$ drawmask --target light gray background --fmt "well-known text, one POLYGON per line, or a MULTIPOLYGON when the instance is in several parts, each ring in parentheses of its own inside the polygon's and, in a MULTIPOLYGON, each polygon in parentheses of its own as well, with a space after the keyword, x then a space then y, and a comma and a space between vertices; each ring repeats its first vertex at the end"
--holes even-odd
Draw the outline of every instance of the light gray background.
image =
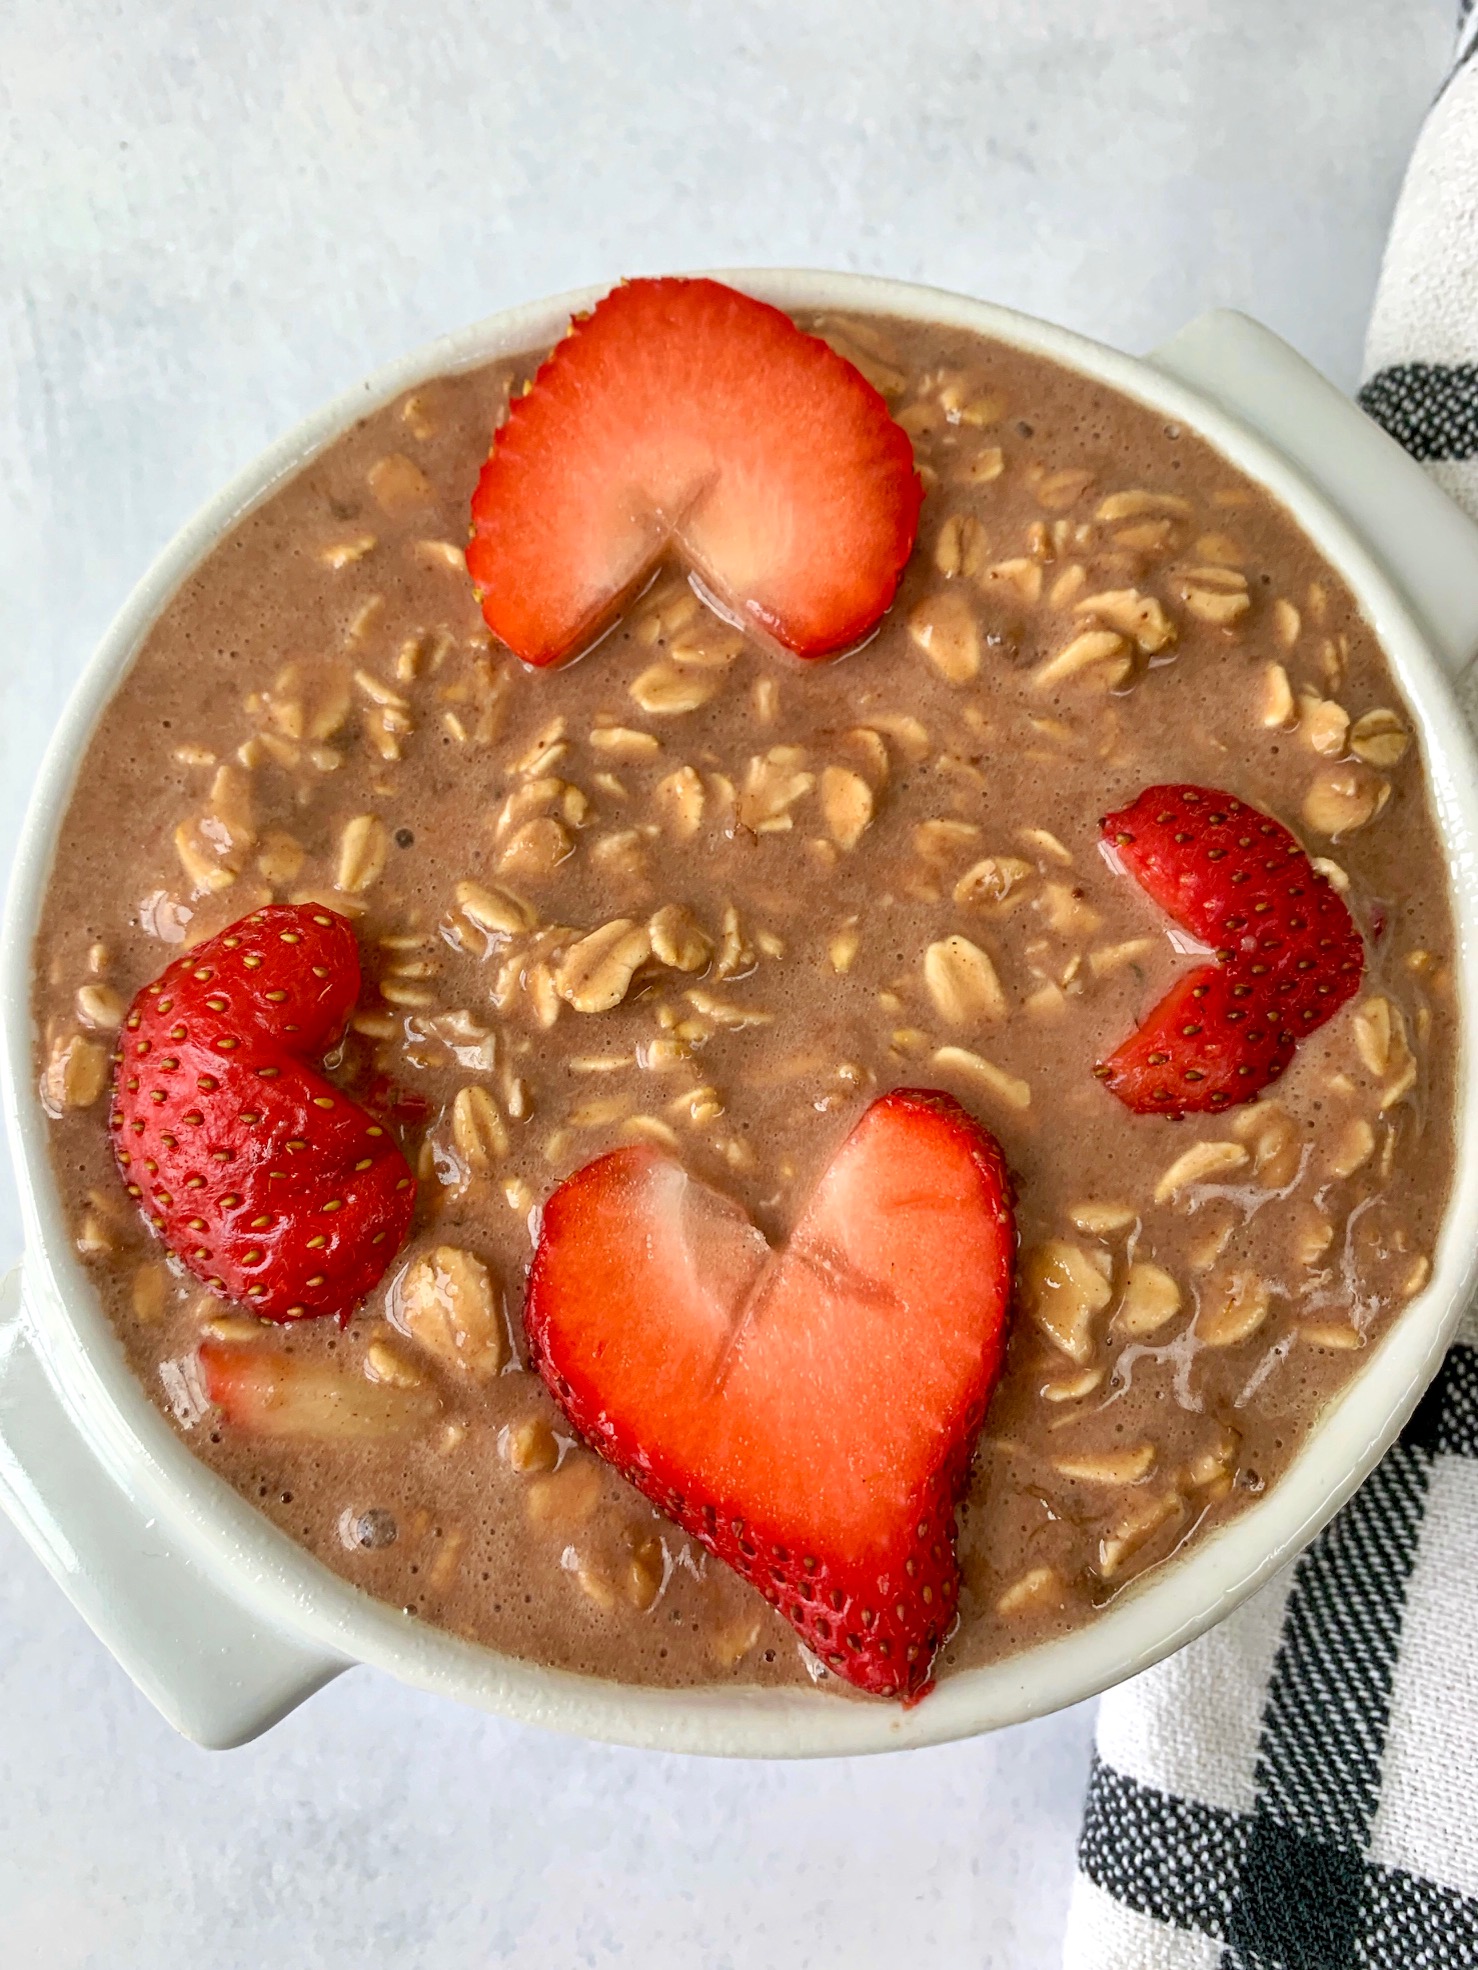
MULTIPOLYGON (((6 0, 0 25, 0 832, 6 859, 36 759, 73 676, 134 578, 190 511, 285 425, 370 367, 454 324, 523 298, 621 274, 698 266, 790 263, 865 269, 974 291, 1141 350, 1212 303, 1259 314, 1347 386, 1356 381, 1364 315, 1407 147, 1442 68, 1454 8, 1442 0, 502 0, 257 5, 235 0, 6 0)), ((1088 1709, 962 1747, 809 1767, 705 1764, 586 1748, 453 1709, 356 1672, 254 1747, 213 1757, 176 1741, 93 1641, 4 1522, 0 1522, 0 1950, 6 1969, 467 1970, 489 1964, 709 1970, 889 1970, 912 1963, 1028 1970, 1056 1963, 1091 1726, 1088 1709)), ((20 1242, 9 1181, 0 1200, 0 1260, 20 1242)))

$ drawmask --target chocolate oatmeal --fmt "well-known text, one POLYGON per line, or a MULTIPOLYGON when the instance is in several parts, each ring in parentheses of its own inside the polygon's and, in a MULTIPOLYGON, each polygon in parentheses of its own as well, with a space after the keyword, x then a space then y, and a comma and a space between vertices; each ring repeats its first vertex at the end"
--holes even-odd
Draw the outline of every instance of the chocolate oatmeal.
POLYGON ((1409 717, 1368 624, 1287 514, 1197 438, 1093 381, 966 333, 875 318, 807 320, 872 380, 913 442, 927 491, 917 547, 881 629, 840 661, 801 663, 745 637, 670 568, 581 662, 533 672, 490 640, 464 566, 468 506, 490 436, 538 355, 435 380, 366 418, 244 519, 170 601, 96 730, 64 823, 37 952, 38 1069, 75 1239, 141 1381, 201 1458, 343 1579, 452 1631, 519 1656, 641 1684, 799 1683, 826 1675, 779 1616, 576 1440, 529 1364, 520 1309, 541 1206, 565 1177, 619 1144, 658 1144, 781 1243, 836 1149, 874 1098, 900 1086, 944 1089, 999 1138, 1014 1176, 1020 1255, 1015 1323, 960 1517, 961 1615, 940 1671, 979 1664, 1076 1626, 1276 1481, 1313 1421, 1425 1279, 1449 1184, 1455 1013, 1445 868, 1409 717), (128 1002, 178 954, 270 901, 315 901, 354 920, 366 984, 331 1076, 360 1097, 377 1088, 421 1185, 411 1238, 353 1320, 271 1327, 206 1292, 150 1235, 115 1171, 106 1123, 111 1053, 128 1002), (1366 946, 1360 996, 1302 1042, 1288 1071, 1252 1103, 1178 1120, 1129 1113, 1094 1074, 1199 954, 1099 846, 1099 818, 1162 781, 1225 789, 1292 827, 1351 910, 1366 946), (333 1395, 293 1435, 235 1428, 202 1397, 202 1339, 306 1364, 333 1395))

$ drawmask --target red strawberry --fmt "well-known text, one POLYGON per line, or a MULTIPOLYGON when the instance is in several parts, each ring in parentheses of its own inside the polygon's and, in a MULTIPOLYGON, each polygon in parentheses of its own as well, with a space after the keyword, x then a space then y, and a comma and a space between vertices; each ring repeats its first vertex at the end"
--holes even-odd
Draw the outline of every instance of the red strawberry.
POLYGON ((229 1344, 207 1341, 197 1350, 202 1391, 233 1426, 260 1437, 320 1439, 372 1438, 415 1433, 439 1411, 439 1399, 430 1388, 405 1388, 375 1382, 331 1364, 311 1362, 254 1344, 229 1344))
POLYGON ((711 280, 660 279, 624 283, 573 326, 501 425, 473 498, 468 564, 490 629, 527 663, 544 666, 576 654, 593 642, 665 554, 674 549, 728 608, 801 657, 827 656, 865 637, 888 607, 914 543, 922 494, 909 439, 891 419, 882 399, 853 367, 774 308, 711 280))
POLYGON ((116 1064, 112 1123, 116 1159, 129 1191, 167 1246, 213 1290, 274 1321, 348 1312, 378 1281, 410 1226, 415 1182, 388 1130, 325 1080, 313 1065, 340 1037, 359 992, 360 970, 354 933, 345 919, 317 906, 274 905, 257 911, 178 960, 138 994, 127 1016, 116 1064))
POLYGON ((903 1089, 874 1102, 830 1163, 783 1249, 775 1253, 736 1205, 691 1179, 677 1162, 650 1148, 621 1149, 589 1165, 556 1190, 545 1210, 524 1313, 534 1359, 562 1408, 585 1438, 662 1509, 771 1601, 832 1670, 866 1691, 917 1700, 931 1685, 931 1660, 955 1618, 959 1584, 953 1521, 974 1444, 1003 1356, 1015 1243, 1007 1177, 998 1145, 947 1094, 903 1089))
POLYGON ((1173 920, 1214 949, 1216 961, 1182 977, 1133 1035, 1096 1070, 1119 1099, 1136 1112, 1170 1115, 1215 1110, 1247 1101, 1287 1069, 1299 1041, 1327 1020, 1360 988, 1364 959, 1361 937, 1343 901, 1284 826, 1227 793, 1193 786, 1159 786, 1146 789, 1130 807, 1103 820, 1102 834, 1129 872, 1173 920))

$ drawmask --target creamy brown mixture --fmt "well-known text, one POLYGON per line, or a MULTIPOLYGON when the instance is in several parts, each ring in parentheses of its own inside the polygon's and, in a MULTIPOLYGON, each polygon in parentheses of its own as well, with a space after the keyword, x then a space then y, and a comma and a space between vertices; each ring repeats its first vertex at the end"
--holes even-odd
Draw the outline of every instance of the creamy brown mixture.
POLYGON ((1197 439, 1090 381, 968 335, 870 318, 814 324, 874 379, 915 441, 928 490, 916 557, 880 633, 848 659, 805 665, 745 643, 675 572, 662 576, 593 654, 561 672, 528 673, 488 640, 462 564, 468 500, 494 424, 535 357, 438 380, 365 420, 244 521, 175 596, 97 730, 65 822, 38 951, 37 1014, 57 1176, 103 1299, 140 1377, 204 1460, 345 1579, 459 1633, 535 1659, 643 1683, 820 1678, 786 1624, 570 1437, 524 1357, 519 1315, 532 1216, 560 1178, 619 1142, 661 1142, 781 1238, 817 1172, 875 1094, 897 1084, 946 1087, 1000 1137, 1019 1183, 1019 1315, 962 1518, 963 1616, 940 1667, 976 1664, 1073 1626, 1276 1480, 1314 1417, 1425 1276, 1450 1177, 1454 1008, 1445 871, 1407 716, 1369 627, 1287 515, 1197 439), (105 1123, 110 1037, 130 996, 184 946, 270 899, 321 899, 356 919, 367 983, 337 1074, 353 1085, 380 1070, 428 1106, 405 1135, 423 1182, 415 1239, 351 1325, 269 1329, 206 1295, 147 1235, 113 1171, 105 1123), (1227 788, 1291 824, 1348 899, 1369 943, 1363 996, 1307 1042, 1268 1099, 1181 1123, 1129 1115, 1091 1073, 1188 962, 1158 910, 1097 851, 1098 817, 1165 779, 1227 788), (201 1406, 189 1359, 204 1330, 418 1392, 409 1435, 281 1442, 245 1438, 201 1406))

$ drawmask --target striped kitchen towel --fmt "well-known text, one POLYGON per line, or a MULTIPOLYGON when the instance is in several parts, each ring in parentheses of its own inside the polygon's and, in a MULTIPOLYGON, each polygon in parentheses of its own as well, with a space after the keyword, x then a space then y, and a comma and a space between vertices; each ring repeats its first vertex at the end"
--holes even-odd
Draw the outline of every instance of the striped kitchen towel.
POLYGON ((1465 0, 1457 61, 1422 130, 1401 195, 1387 248, 1366 348, 1367 381, 1359 393, 1361 403, 1468 510, 1478 515, 1478 4, 1465 0))
MULTIPOLYGON (((1287 1570, 1218 1629, 1102 1700, 1065 1947, 1065 1970, 1478 1970, 1478 1317, 1472 1316, 1398 1444, 1328 1530, 1287 1570)), ((1363 404, 1478 518, 1478 3, 1464 0, 1456 64, 1422 131, 1397 210, 1369 334, 1363 404)), ((1472 668, 1463 698, 1478 717, 1472 668)))

